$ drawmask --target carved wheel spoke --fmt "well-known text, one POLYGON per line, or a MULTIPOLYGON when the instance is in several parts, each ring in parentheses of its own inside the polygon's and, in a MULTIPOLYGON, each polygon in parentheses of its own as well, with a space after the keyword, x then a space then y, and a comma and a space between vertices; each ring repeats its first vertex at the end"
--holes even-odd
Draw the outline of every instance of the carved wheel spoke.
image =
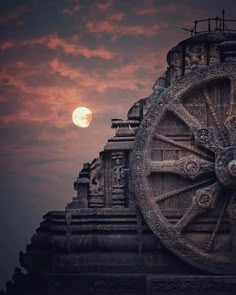
POLYGON ((188 145, 188 146, 182 143, 175 141, 171 139, 166 136, 158 134, 156 136, 155 134, 155 139, 157 139, 170 144, 177 147, 190 152, 196 155, 206 159, 209 160, 213 160, 213 157, 210 155, 192 146, 188 145))
POLYGON ((220 187, 218 183, 214 183, 206 188, 200 189, 197 191, 192 200, 192 204, 191 206, 186 212, 181 219, 177 222, 175 226, 176 230, 180 232, 197 216, 207 211, 215 208, 217 199, 218 196, 220 191, 220 187))
POLYGON ((187 156, 175 161, 176 160, 156 161, 151 161, 148 167, 149 172, 151 173, 155 172, 156 173, 170 173, 179 175, 184 177, 188 179, 195 179, 202 175, 212 173, 214 170, 214 164, 205 160, 203 160, 193 156, 187 156))
POLYGON ((207 90, 205 88, 203 92, 203 93, 207 104, 211 115, 218 130, 218 136, 222 145, 225 146, 229 145, 228 144, 228 141, 226 137, 226 135, 223 128, 222 127, 218 118, 215 110, 210 97, 207 90))
POLYGON ((182 120, 190 129, 191 130, 195 130, 195 128, 203 128, 203 127, 199 121, 193 116, 192 116, 184 106, 180 100, 178 100, 174 102, 176 103, 171 104, 168 108, 168 110, 175 114, 178 118, 182 120))
POLYGON ((229 207, 228 205, 227 211, 230 223, 231 231, 231 246, 233 258, 236 259, 236 192, 233 192, 231 198, 230 202, 229 203, 229 207))
POLYGON ((192 115, 189 112, 184 106, 181 101, 177 100, 176 102, 168 107, 168 110, 172 112, 186 124, 190 129, 193 133, 195 140, 197 144, 206 148, 212 151, 212 152, 216 152, 221 146, 213 129, 209 128, 206 127, 201 124, 198 119, 197 119, 192 115))
POLYGON ((188 186, 165 193, 162 194, 158 196, 154 197, 155 202, 159 202, 170 198, 171 197, 179 195, 185 192, 190 191, 194 189, 204 185, 208 183, 212 182, 212 178, 208 178, 210 179, 206 179, 188 186))
POLYGON ((231 90, 230 105, 225 122, 225 127, 227 128, 230 141, 231 144, 234 145, 236 144, 236 78, 232 76, 231 81, 231 90))
POLYGON ((212 249, 212 248, 214 245, 217 233, 222 222, 223 218, 226 208, 226 207, 228 203, 228 199, 225 199, 219 215, 213 231, 207 245, 206 250, 209 253, 212 249))

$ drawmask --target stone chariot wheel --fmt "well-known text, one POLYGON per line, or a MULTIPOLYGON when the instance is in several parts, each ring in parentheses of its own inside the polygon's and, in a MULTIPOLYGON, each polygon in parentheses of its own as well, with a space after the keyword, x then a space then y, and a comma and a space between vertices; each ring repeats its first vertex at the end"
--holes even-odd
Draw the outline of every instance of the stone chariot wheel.
POLYGON ((134 148, 133 159, 134 163, 132 175, 136 197, 145 220, 152 230, 167 247, 178 256, 194 266, 206 271, 221 274, 236 274, 236 268, 236 64, 225 63, 199 69, 187 75, 170 87, 160 96, 156 98, 143 120, 137 132, 134 148))

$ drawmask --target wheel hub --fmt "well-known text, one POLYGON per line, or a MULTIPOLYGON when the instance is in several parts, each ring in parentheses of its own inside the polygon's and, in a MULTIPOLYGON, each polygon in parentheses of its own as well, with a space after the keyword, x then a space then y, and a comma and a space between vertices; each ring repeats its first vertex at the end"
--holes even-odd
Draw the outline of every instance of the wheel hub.
POLYGON ((224 187, 231 188, 236 188, 236 146, 233 146, 222 149, 218 154, 217 153, 215 165, 216 175, 219 181, 224 187))

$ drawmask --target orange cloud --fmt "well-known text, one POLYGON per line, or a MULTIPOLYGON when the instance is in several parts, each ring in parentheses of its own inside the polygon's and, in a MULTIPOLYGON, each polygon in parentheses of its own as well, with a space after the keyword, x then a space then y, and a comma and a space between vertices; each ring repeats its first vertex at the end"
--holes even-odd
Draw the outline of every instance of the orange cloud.
POLYGON ((5 50, 15 47, 15 44, 11 41, 7 41, 3 42, 1 45, 0 43, 0 48, 1 50, 5 50))
POLYGON ((118 13, 114 13, 109 16, 109 20, 112 21, 118 21, 118 22, 124 19, 125 15, 125 14, 121 12, 116 12, 118 13))
POLYGON ((96 5, 95 5, 98 9, 102 11, 107 11, 111 6, 112 8, 112 6, 114 2, 113 0, 109 1, 108 1, 104 3, 96 3, 96 5))
POLYGON ((1 69, 0 75, 9 81, 6 87, 14 87, 15 94, 12 96, 11 92, 5 94, 9 97, 19 96, 22 97, 21 106, 13 112, 0 117, 0 124, 5 125, 10 123, 19 121, 30 122, 51 122, 52 125, 62 128, 71 125, 71 113, 74 108, 80 105, 86 106, 90 108, 97 114, 102 114, 123 113, 123 117, 131 106, 133 102, 141 97, 151 93, 151 88, 154 83, 155 78, 165 70, 165 61, 163 52, 155 52, 152 54, 138 54, 130 58, 129 62, 119 61, 120 65, 101 73, 99 69, 88 70, 81 67, 70 65, 57 58, 34 65, 28 63, 24 61, 20 61, 8 65, 1 69), (34 77, 40 81, 40 77, 49 80, 56 75, 57 79, 49 85, 40 82, 35 84, 28 83, 30 78, 34 77), (157 56, 162 62, 162 67, 157 71, 155 67, 157 56), (111 96, 118 97, 120 92, 122 104, 117 105, 116 99, 111 100, 111 96), (68 87, 60 77, 71 80, 68 87), (97 100, 101 101, 101 105, 97 104, 97 100), (125 93, 129 93, 127 98, 125 93))
POLYGON ((113 39, 117 39, 119 37, 123 35, 136 36, 140 36, 151 37, 155 35, 159 32, 160 28, 161 27, 157 24, 149 26, 143 26, 139 25, 131 26, 123 25, 111 22, 112 21, 103 20, 105 21, 97 21, 93 22, 91 21, 87 23, 87 27, 89 32, 92 33, 97 33, 102 35, 107 33, 112 35, 113 39))
POLYGON ((78 37, 74 38, 72 36, 71 41, 67 41, 63 39, 58 37, 56 33, 51 35, 47 36, 36 39, 31 39, 18 42, 8 41, 3 42, 0 46, 1 49, 4 50, 14 47, 22 46, 26 46, 43 45, 49 48, 50 49, 62 49, 64 53, 76 56, 81 55, 87 58, 95 57, 99 57, 103 59, 108 60, 114 57, 114 53, 106 49, 102 46, 99 47, 94 49, 91 49, 82 45, 83 44, 78 44, 78 37), (77 43, 74 42, 76 41, 77 43))

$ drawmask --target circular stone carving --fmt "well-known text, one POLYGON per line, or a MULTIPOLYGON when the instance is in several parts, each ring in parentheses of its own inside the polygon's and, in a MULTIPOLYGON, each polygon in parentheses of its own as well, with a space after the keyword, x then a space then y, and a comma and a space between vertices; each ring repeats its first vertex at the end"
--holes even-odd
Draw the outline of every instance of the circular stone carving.
POLYGON ((231 160, 233 161, 229 162, 228 167, 229 172, 231 175, 232 176, 235 178, 236 176, 236 160, 231 160))
POLYGON ((199 129, 197 133, 197 139, 199 143, 208 143, 210 139, 210 137, 209 130, 205 128, 201 128, 203 129, 199 129))
POLYGON ((203 270, 220 274, 236 274, 236 250, 232 245, 236 244, 236 229, 235 214, 236 194, 235 189, 236 159, 235 155, 236 144, 234 131, 228 123, 236 109, 232 108, 236 104, 233 100, 236 95, 236 65, 227 63, 201 68, 187 75, 171 86, 159 96, 153 98, 153 103, 146 114, 137 131, 134 145, 133 156, 132 180, 136 197, 143 216, 151 229, 171 251, 190 264, 203 270))
POLYGON ((187 174, 193 176, 197 175, 200 169, 200 165, 197 161, 191 160, 189 161, 187 161, 184 166, 184 169, 187 174))
POLYGON ((209 207, 210 203, 211 205, 212 196, 211 194, 207 192, 202 192, 204 193, 200 193, 198 196, 198 200, 199 206, 204 207, 209 207))
POLYGON ((219 181, 224 186, 230 188, 236 188, 236 147, 232 146, 234 147, 229 147, 225 148, 218 153, 216 158, 215 167, 216 175, 219 181))
POLYGON ((236 128, 236 116, 232 116, 231 118, 230 116, 229 123, 232 128, 236 128))

